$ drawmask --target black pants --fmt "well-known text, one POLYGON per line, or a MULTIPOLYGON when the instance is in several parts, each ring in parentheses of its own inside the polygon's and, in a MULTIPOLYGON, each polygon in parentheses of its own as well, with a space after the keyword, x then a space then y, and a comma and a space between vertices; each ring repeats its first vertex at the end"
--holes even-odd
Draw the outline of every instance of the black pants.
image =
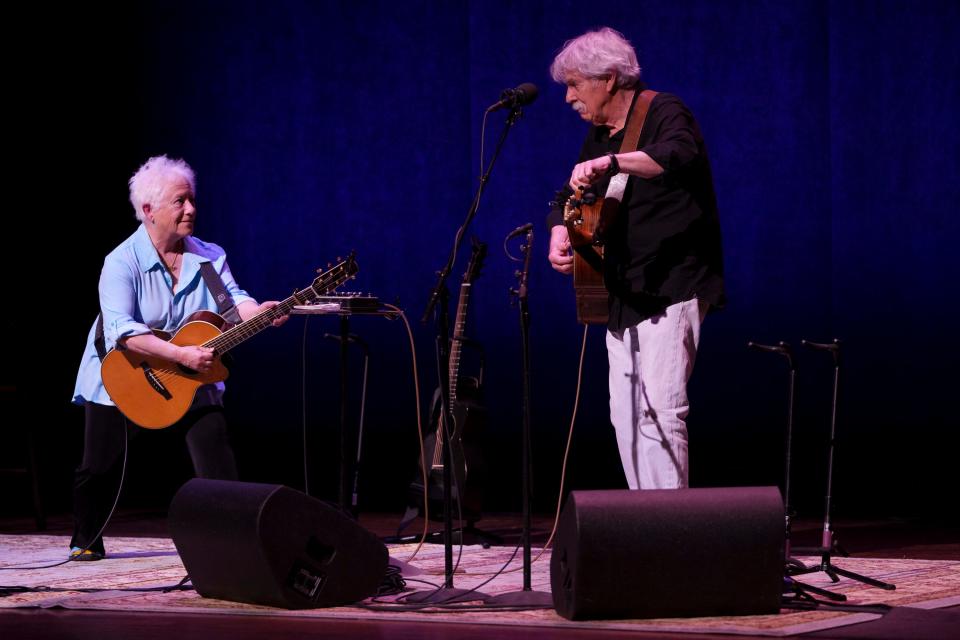
MULTIPOLYGON (((126 420, 117 408, 88 402, 85 406, 85 429, 83 459, 75 473, 74 486, 74 515, 75 525, 71 545, 104 553, 103 537, 95 537, 104 525, 117 494, 125 446, 143 429, 126 420)), ((230 480, 238 479, 235 460, 228 438, 226 424, 222 406, 209 406, 190 411, 177 423, 169 428, 186 431, 185 438, 196 475, 203 478, 230 480)))

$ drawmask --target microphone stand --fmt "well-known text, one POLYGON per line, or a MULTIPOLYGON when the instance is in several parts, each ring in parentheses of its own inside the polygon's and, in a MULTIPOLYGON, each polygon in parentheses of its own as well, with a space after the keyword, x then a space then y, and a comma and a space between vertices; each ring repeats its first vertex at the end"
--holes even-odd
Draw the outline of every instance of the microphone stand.
POLYGON ((511 128, 522 115, 522 107, 517 104, 512 107, 506 119, 506 123, 487 168, 481 176, 476 193, 463 223, 458 230, 446 264, 438 273, 438 278, 420 322, 426 324, 437 307, 437 336, 436 347, 441 409, 441 421, 445 443, 443 447, 443 487, 445 576, 443 586, 439 589, 409 595, 403 601, 414 603, 425 602, 441 603, 484 599, 484 595, 474 590, 455 589, 453 577, 453 550, 452 495, 451 491, 452 479, 451 467, 452 459, 450 444, 452 417, 448 394, 449 386, 448 352, 449 344, 449 293, 447 281, 454 265, 458 251, 467 230, 477 212, 483 191, 511 128))
POLYGON ((845 601, 847 596, 796 581, 791 576, 794 571, 805 570, 807 566, 791 555, 792 517, 792 507, 790 496, 792 434, 794 418, 794 406, 796 367, 792 349, 788 343, 781 341, 775 345, 767 345, 751 342, 746 345, 752 349, 781 355, 787 360, 789 368, 789 381, 787 427, 785 450, 784 481, 785 531, 784 560, 784 592, 789 591, 799 598, 809 598, 807 591, 834 601, 845 601))
MULTIPOLYGON (((509 592, 485 599, 486 604, 518 606, 552 606, 553 600, 550 592, 532 591, 531 578, 532 567, 531 554, 531 504, 532 500, 531 483, 532 472, 531 455, 531 381, 529 347, 529 332, 530 322, 528 302, 528 279, 533 236, 532 225, 528 225, 526 237, 521 249, 524 255, 522 271, 516 271, 519 283, 518 289, 510 289, 511 295, 515 295, 518 303, 521 333, 523 386, 522 417, 522 534, 523 556, 523 587, 521 591, 509 592)), ((511 259, 518 260, 511 256, 508 251, 508 255, 511 259)))
POLYGON ((826 493, 824 501, 824 518, 819 551, 821 558, 820 564, 804 568, 793 568, 788 572, 792 575, 798 575, 821 572, 826 573, 834 583, 839 581, 839 575, 885 590, 895 590, 895 585, 840 568, 833 564, 831 558, 836 551, 836 547, 831 519, 832 483, 837 415, 837 405, 840 370, 840 340, 834 339, 832 343, 817 343, 803 340, 802 344, 808 348, 831 353, 834 369, 830 429, 828 445, 828 455, 826 493))

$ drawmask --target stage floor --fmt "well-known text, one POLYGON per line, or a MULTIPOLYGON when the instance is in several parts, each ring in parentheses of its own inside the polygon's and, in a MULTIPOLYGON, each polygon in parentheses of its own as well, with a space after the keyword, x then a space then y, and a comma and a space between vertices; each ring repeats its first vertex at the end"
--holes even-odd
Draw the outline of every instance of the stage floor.
MULTIPOLYGON (((215 606, 219 601, 204 600, 192 592, 177 604, 136 602, 133 606, 152 610, 140 611, 117 608, 104 597, 97 603, 77 601, 52 608, 0 609, 0 634, 5 638, 213 638, 363 637, 426 638, 457 636, 465 640, 476 638, 593 638, 622 637, 627 628, 631 637, 713 638, 733 632, 743 637, 770 637, 771 629, 780 634, 812 628, 779 620, 752 635, 749 624, 737 629, 695 622, 691 627, 671 623, 569 625, 550 611, 513 619, 481 614, 474 622, 465 615, 449 620, 450 614, 361 615, 322 609, 293 615, 283 611, 231 611, 232 605, 215 606), (680 633, 684 628, 705 633, 680 633)), ((960 558, 960 535, 955 527, 905 520, 836 522, 841 541, 853 557, 836 559, 837 565, 904 585, 895 593, 873 589, 856 591, 859 585, 840 583, 852 599, 893 604, 916 604, 922 597, 909 598, 906 580, 919 572, 943 586, 952 581, 960 558)), ((129 574, 146 569, 144 563, 157 563, 159 585, 173 582, 183 572, 166 531, 166 519, 161 513, 128 511, 118 514, 108 531, 108 547, 118 558, 88 565, 88 586, 110 585, 93 574, 109 574, 110 565, 129 574)), ((960 609, 955 607, 927 611, 898 605, 888 614, 875 620, 803 634, 807 638, 907 638, 948 637, 943 631, 960 629, 960 609)), ((35 553, 36 558, 58 557, 65 540, 53 537, 69 533, 69 518, 62 516, 48 519, 48 530, 38 535, 29 519, 0 520, 1 562, 13 565, 13 548, 35 553)), ((466 572, 457 578, 471 587, 483 572, 508 557, 519 538, 519 518, 510 515, 485 518, 479 525, 504 539, 505 546, 487 550, 470 546, 464 552, 466 572)), ((442 579, 442 547, 430 544, 414 561, 428 580, 442 579)), ((361 515, 361 524, 381 536, 393 534, 398 517, 388 514, 361 515)), ((795 544, 813 544, 819 536, 819 522, 799 521, 794 526, 795 544)), ((553 522, 547 517, 534 518, 534 545, 543 544, 553 522)), ((543 560, 535 566, 535 589, 549 584, 549 569, 543 560)), ((26 577, 22 572, 3 571, 2 585, 21 584, 26 577)), ((413 547, 392 547, 395 558, 404 560, 413 547)), ((75 572, 69 585, 78 587, 75 572)), ((0 608, 13 605, 0 600, 0 608)), ((73 571, 81 567, 66 565, 73 571)))

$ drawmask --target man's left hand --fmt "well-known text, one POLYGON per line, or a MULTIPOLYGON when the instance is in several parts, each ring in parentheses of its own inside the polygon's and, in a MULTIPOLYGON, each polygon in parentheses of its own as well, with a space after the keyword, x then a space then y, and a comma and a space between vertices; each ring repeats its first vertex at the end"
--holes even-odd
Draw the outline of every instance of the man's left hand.
POLYGON ((588 187, 596 182, 605 176, 610 167, 611 161, 608 156, 602 156, 597 158, 580 163, 575 166, 570 177, 569 184, 574 191, 581 187, 588 187))

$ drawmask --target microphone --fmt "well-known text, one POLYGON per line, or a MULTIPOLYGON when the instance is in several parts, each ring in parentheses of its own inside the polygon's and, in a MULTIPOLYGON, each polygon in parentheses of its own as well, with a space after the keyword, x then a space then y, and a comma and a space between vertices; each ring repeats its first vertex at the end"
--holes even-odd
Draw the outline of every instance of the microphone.
POLYGON ((840 346, 840 342, 839 339, 834 339, 832 343, 817 343, 805 340, 800 341, 802 345, 813 349, 835 352, 839 350, 840 346))
POLYGON ((505 242, 520 235, 527 233, 533 229, 533 223, 527 223, 519 227, 518 227, 508 234, 505 239, 505 242))
POLYGON ((791 353, 790 346, 786 343, 781 341, 776 345, 767 345, 756 343, 751 341, 746 345, 750 348, 762 351, 766 351, 788 355, 791 353))
POLYGON ((538 97, 538 90, 537 86, 531 83, 523 83, 515 88, 504 90, 501 94, 501 99, 496 103, 487 108, 486 114, 503 108, 514 108, 529 105, 538 97))
POLYGON ((815 350, 826 351, 832 355, 835 366, 839 368, 840 362, 840 347, 841 343, 839 339, 834 338, 832 343, 818 343, 805 340, 800 341, 802 345, 815 350))
POLYGON ((783 341, 778 342, 776 345, 766 345, 751 341, 746 345, 749 348, 761 351, 776 353, 786 358, 788 362, 791 372, 795 371, 794 359, 792 350, 789 344, 783 341))

